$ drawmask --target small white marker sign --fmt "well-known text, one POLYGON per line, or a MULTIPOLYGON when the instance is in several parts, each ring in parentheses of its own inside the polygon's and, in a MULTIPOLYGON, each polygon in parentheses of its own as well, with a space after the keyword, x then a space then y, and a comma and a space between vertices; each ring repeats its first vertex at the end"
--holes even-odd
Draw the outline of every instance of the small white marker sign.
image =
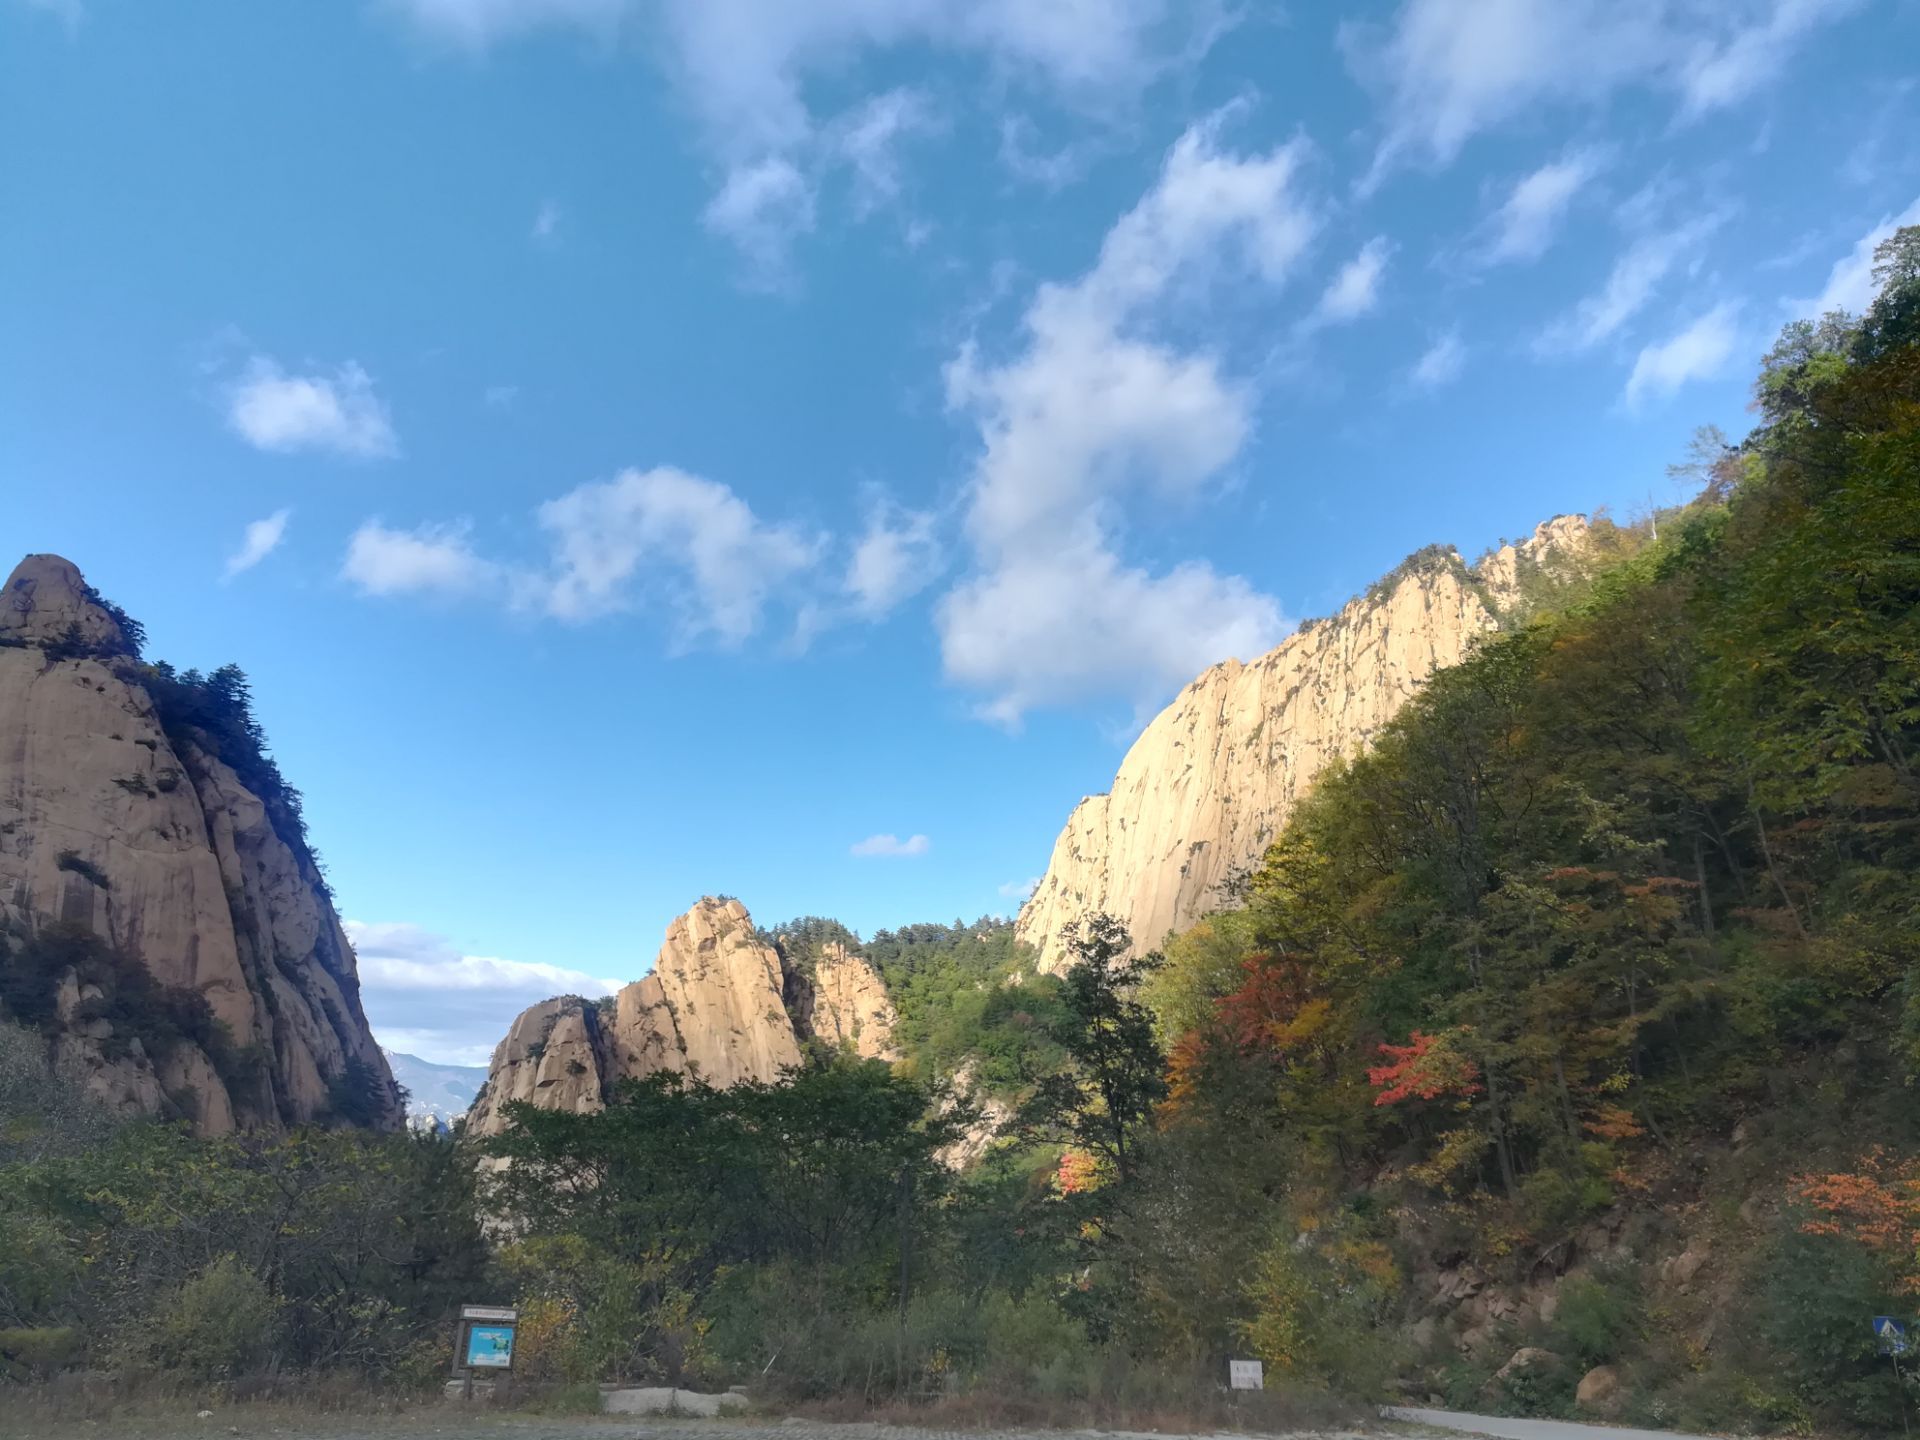
POLYGON ((1229 1363, 1230 1388, 1237 1390, 1263 1390, 1263 1367, 1261 1361, 1232 1359, 1229 1363))

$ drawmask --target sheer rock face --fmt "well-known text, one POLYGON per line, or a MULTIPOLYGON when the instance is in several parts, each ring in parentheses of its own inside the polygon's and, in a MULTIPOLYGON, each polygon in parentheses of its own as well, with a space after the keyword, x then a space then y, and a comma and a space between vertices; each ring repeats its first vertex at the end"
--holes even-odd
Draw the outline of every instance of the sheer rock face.
POLYGON ((0 928, 22 943, 52 923, 83 925, 165 985, 198 993, 242 1049, 251 1047, 264 1063, 223 1076, 205 1051, 186 1041, 157 1056, 86 1009, 108 998, 63 976, 56 1007, 55 1046, 84 1064, 94 1092, 128 1113, 188 1113, 203 1133, 299 1124, 327 1117, 330 1082, 343 1076, 350 1058, 367 1066, 381 1092, 376 1123, 398 1126, 400 1100, 361 1010, 354 958, 304 842, 278 832, 266 806, 195 732, 166 733, 121 625, 64 559, 36 554, 23 561, 0 592, 0 928))
POLYGON ((1139 947, 1151 947, 1229 901, 1231 883, 1254 870, 1313 780, 1333 759, 1359 751, 1436 669, 1462 660, 1475 639, 1527 604, 1537 578, 1553 583, 1578 571, 1588 532, 1583 518, 1565 515, 1544 523, 1521 546, 1505 545, 1470 570, 1454 551, 1425 552, 1329 619, 1308 623, 1276 649, 1246 665, 1230 659, 1204 672, 1146 727, 1124 758, 1110 792, 1083 799, 1057 839, 1047 871, 1018 918, 1017 936, 1037 949, 1040 969, 1057 972, 1069 962, 1064 936, 1071 925, 1098 911, 1121 917, 1139 947))
POLYGON ((880 976, 865 960, 837 942, 828 942, 817 959, 811 980, 797 988, 803 993, 799 1003, 790 1002, 799 1028, 827 1044, 848 1047, 863 1058, 892 1061, 900 1057, 891 1040, 897 1016, 880 976))
POLYGON ((651 974, 620 989, 607 1017, 576 996, 550 1000, 523 1011, 495 1052, 488 1079, 468 1116, 474 1134, 497 1134, 506 1127, 505 1105, 519 1099, 548 1109, 599 1110, 619 1081, 668 1071, 690 1075, 717 1087, 776 1080, 782 1071, 800 1062, 802 1042, 849 1043, 861 1056, 890 1059, 893 1013, 877 975, 858 957, 830 946, 811 984, 785 971, 778 951, 760 941, 749 914, 739 901, 707 897, 670 925, 651 974))

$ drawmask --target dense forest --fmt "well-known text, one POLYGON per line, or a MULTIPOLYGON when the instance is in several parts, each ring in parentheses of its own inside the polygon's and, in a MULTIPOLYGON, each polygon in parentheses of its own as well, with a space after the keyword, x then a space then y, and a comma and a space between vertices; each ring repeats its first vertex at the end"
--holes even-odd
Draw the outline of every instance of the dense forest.
MULTIPOLYGON (((342 1364, 415 1381, 445 1365, 447 1305, 482 1290, 523 1307, 526 1374, 560 1384, 639 1376, 868 1400, 1024 1396, 1135 1416, 1212 1394, 1226 1355, 1257 1354, 1280 1390, 1728 1430, 1893 1429, 1913 1401, 1874 1352, 1869 1316, 1914 1313, 1920 1278, 1920 612, 1920 228, 1883 245, 1869 313, 1791 325, 1761 365, 1754 431, 1738 444, 1705 438, 1687 503, 1609 532, 1607 562, 1434 678, 1361 756, 1322 778, 1234 907, 1139 957, 1113 921, 1089 920, 1063 977, 1034 975, 1004 922, 907 927, 864 943, 900 1009, 897 1066, 820 1053, 778 1086, 632 1082, 601 1115, 521 1110, 477 1170, 469 1141, 318 1135, 211 1143, 93 1115, 14 1031, 0 1054, 0 1350, 15 1376, 108 1361, 207 1377, 342 1364), (938 1155, 988 1095, 1013 1117, 987 1160, 957 1174, 938 1155), (478 1213, 512 1220, 483 1242, 478 1213)), ((855 936, 813 918, 768 932, 791 955, 855 936)))

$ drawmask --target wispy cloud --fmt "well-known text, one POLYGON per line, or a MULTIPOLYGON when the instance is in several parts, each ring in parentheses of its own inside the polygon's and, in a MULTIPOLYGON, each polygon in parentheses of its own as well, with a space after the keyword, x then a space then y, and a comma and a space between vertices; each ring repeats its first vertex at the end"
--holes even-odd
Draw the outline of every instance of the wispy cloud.
POLYGON ((1391 252, 1391 247, 1385 237, 1374 237, 1338 272, 1322 296, 1314 312, 1315 321, 1324 324, 1344 323, 1371 312, 1378 304, 1381 284, 1391 252))
POLYGON ((1796 47, 1814 30, 1854 9, 1858 0, 1761 0, 1703 5, 1674 0, 1406 0, 1388 24, 1347 23, 1340 37, 1351 70, 1380 98, 1382 138, 1362 190, 1376 186, 1394 166, 1412 159, 1446 165, 1475 136, 1539 109, 1595 104, 1625 86, 1650 86, 1677 96, 1682 119, 1744 101, 1785 69, 1796 47))
POLYGON ((1420 357, 1411 371, 1411 378, 1418 387, 1434 390, 1450 383, 1459 377, 1464 367, 1466 348, 1456 332, 1449 332, 1436 339, 1420 357))
POLYGON ((851 845, 848 853, 856 857, 867 858, 910 858, 926 854, 931 846, 926 834, 914 834, 903 840, 891 832, 872 835, 851 845))
POLYGON ((1817 296, 1784 302, 1784 308, 1795 318, 1816 318, 1832 311, 1860 312, 1869 305, 1877 293, 1872 274, 1874 249, 1897 229, 1920 223, 1920 197, 1898 214, 1884 217, 1861 237, 1848 253, 1835 262, 1821 291, 1817 296))
POLYGON ((559 238, 563 217, 559 204, 554 199, 544 199, 538 207, 531 227, 530 238, 537 243, 548 245, 555 243, 559 238))
POLYGON ((1527 262, 1539 258, 1551 244, 1570 205, 1603 168, 1602 152, 1590 148, 1577 150, 1544 165, 1518 180, 1489 222, 1490 233, 1484 255, 1485 263, 1527 262))
POLYGON ((1571 312, 1549 326, 1536 341, 1536 351, 1545 354, 1585 352, 1615 335, 1650 302, 1670 273, 1680 265, 1698 259, 1708 239, 1724 221, 1725 215, 1708 213, 1671 228, 1638 237, 1617 258, 1601 288, 1577 304, 1571 312))
POLYGON ((283 542, 292 510, 284 508, 267 517, 249 523, 245 528, 241 545, 226 561, 225 576, 229 579, 259 564, 283 542))
POLYGON ((1733 354, 1738 336, 1737 321, 1742 305, 1731 300, 1720 303, 1668 338, 1640 350, 1623 395, 1629 409, 1641 407, 1648 399, 1667 396, 1688 382, 1718 375, 1733 354))

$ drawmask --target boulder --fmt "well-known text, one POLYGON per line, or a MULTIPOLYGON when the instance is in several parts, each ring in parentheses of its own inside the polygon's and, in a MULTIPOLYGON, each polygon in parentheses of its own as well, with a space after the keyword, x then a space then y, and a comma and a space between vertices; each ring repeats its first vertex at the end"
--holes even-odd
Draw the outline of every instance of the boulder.
POLYGON ((1707 1262, 1710 1252, 1710 1243, 1703 1238, 1695 1238, 1682 1253, 1664 1262, 1660 1268, 1662 1279, 1667 1283, 1683 1290, 1688 1288, 1707 1262))
POLYGON ((1622 1389, 1622 1378, 1615 1366, 1601 1365, 1590 1370, 1580 1379, 1575 1398, 1580 1409, 1608 1415, 1618 1408, 1622 1389))
POLYGON ((1560 1359, 1558 1353, 1539 1347, 1523 1347, 1515 1352, 1495 1373, 1488 1383, 1488 1389, 1502 1386, 1511 1379, 1523 1373, 1557 1364, 1560 1359))
POLYGON ((624 1387, 602 1391, 602 1413, 627 1415, 642 1414, 674 1414, 713 1417, 729 1411, 742 1411, 751 1407, 747 1396, 731 1391, 712 1394, 671 1387, 624 1387))

